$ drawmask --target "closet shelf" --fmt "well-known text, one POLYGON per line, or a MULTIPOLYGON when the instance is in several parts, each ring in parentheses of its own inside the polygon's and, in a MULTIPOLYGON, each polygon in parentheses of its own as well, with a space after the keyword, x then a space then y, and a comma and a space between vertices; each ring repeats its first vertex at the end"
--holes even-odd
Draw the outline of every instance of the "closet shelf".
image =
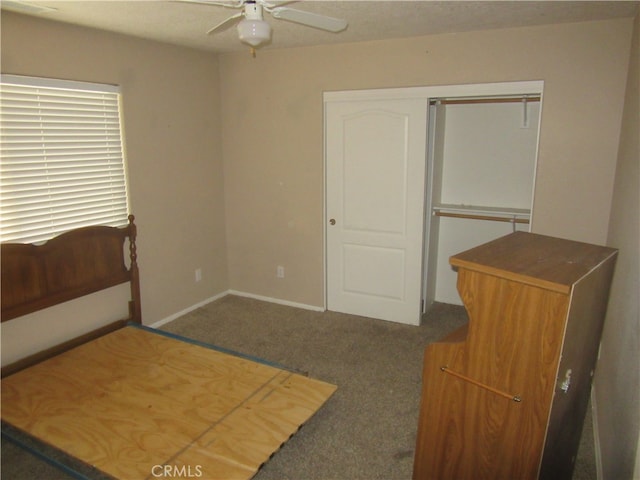
POLYGON ((531 210, 527 209, 500 207, 478 206, 468 205, 444 204, 433 206, 433 215, 447 217, 462 218, 506 222, 524 224, 530 223, 531 210))

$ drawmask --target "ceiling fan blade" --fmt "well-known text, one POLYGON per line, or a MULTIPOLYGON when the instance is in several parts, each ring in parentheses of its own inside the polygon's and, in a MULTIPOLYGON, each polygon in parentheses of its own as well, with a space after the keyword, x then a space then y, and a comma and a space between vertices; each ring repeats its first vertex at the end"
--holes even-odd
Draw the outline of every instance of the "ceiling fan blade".
MULTIPOLYGON (((293 3, 298 3, 299 0, 256 0, 258 3, 262 4, 265 10, 270 11, 275 8, 281 7, 293 3)), ((6 1, 8 0, 3 0, 6 1)))
POLYGON ((238 23, 243 16, 245 12, 240 12, 223 21, 207 31, 207 35, 208 34, 218 33, 225 30, 235 24, 238 23))
POLYGON ((347 20, 322 15, 310 12, 284 7, 277 7, 270 10, 270 12, 274 18, 285 20, 324 30, 336 33, 342 31, 348 26, 347 20))
POLYGON ((239 8, 243 6, 246 0, 238 0, 234 2, 226 1, 218 1, 214 0, 210 1, 204 0, 171 0, 179 3, 188 3, 204 5, 213 6, 220 6, 230 8, 239 8))

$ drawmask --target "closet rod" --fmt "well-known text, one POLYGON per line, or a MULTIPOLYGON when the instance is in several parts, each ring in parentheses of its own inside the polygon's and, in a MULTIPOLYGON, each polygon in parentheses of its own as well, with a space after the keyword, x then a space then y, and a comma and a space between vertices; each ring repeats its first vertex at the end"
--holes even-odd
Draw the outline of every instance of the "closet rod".
POLYGON ((513 223, 522 224, 528 224, 530 223, 529 219, 512 217, 483 215, 470 214, 456 213, 440 211, 436 211, 433 213, 437 216, 459 218, 469 219, 484 220, 513 223))
POLYGON ((489 98, 470 98, 448 99, 432 99, 430 102, 431 105, 440 104, 446 105, 465 104, 501 103, 520 103, 524 101, 531 102, 535 102, 540 101, 541 97, 539 96, 524 96, 520 97, 489 98))

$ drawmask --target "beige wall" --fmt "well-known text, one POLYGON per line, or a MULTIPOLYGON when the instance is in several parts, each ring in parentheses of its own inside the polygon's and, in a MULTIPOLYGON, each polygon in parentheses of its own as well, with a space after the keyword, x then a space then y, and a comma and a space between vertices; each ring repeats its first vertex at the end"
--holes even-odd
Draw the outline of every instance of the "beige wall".
POLYGON ((146 323, 155 322, 228 289, 315 306, 324 305, 323 248, 323 137, 322 92, 336 90, 528 80, 545 80, 545 88, 533 229, 538 232, 599 243, 606 240, 632 25, 631 19, 431 36, 381 42, 260 51, 254 60, 247 52, 215 56, 195 51, 4 13, 2 17, 2 72, 122 84, 132 207, 140 226, 140 258, 143 277, 143 305, 146 323), (194 285, 194 269, 203 267, 204 281, 194 285), (276 279, 276 265, 285 266, 285 279, 276 279))
POLYGON ((117 84, 122 88, 126 154, 128 166, 131 210, 136 216, 139 231, 138 250, 141 273, 143 320, 149 325, 227 289, 227 276, 220 132, 219 69, 216 56, 191 50, 31 18, 2 11, 1 64, 2 72, 7 73, 117 84), (203 281, 194 283, 194 271, 198 266, 203 269, 203 281))
POLYGON ((640 478, 640 458, 636 458, 640 425, 640 314, 638 294, 640 289, 640 146, 638 137, 640 127, 640 13, 636 18, 626 91, 624 112, 608 237, 608 244, 619 249, 619 253, 601 347, 601 354, 595 381, 595 403, 597 407, 596 423, 602 455, 602 479, 624 479, 640 478), (634 476, 634 457, 636 464, 636 472, 634 476))
POLYGON ((376 88, 530 80, 544 80, 545 84, 533 225, 535 232, 602 244, 606 241, 628 61, 632 20, 619 20, 441 35, 389 41, 292 49, 259 51, 255 59, 245 52, 220 56, 228 254, 231 289, 316 306, 323 306, 323 126, 322 95, 323 91, 376 88), (276 279, 276 265, 285 265, 285 279, 276 279))

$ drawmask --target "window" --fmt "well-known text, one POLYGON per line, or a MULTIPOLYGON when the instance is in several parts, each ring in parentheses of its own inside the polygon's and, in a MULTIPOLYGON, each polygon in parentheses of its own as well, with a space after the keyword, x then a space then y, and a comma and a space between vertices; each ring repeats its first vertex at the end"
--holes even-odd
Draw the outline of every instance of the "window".
POLYGON ((0 241, 33 243, 44 241, 68 230, 96 224, 115 226, 126 225, 128 212, 126 180, 120 122, 119 87, 20 76, 2 75, 0 79, 0 241))

